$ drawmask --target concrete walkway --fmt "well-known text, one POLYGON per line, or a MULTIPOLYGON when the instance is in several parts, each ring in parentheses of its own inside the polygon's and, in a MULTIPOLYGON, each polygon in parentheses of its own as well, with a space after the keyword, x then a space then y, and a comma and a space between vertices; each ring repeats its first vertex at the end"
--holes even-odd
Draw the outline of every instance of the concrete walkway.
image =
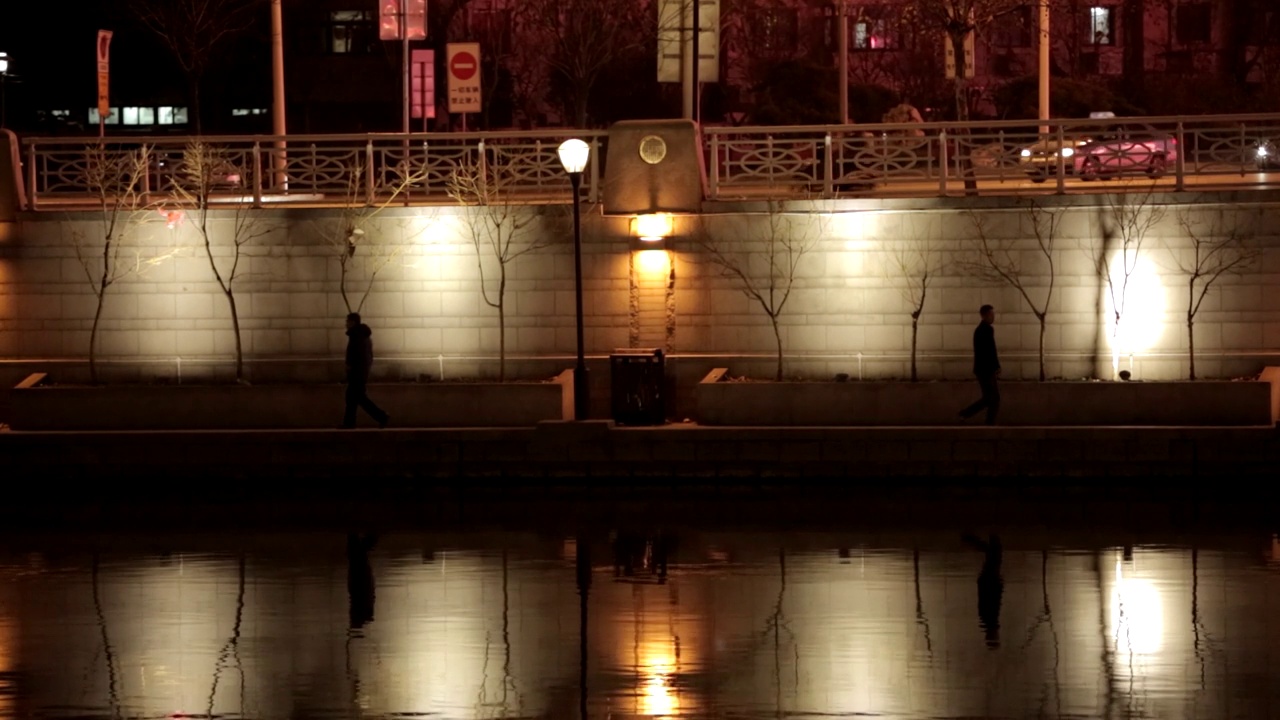
POLYGON ((651 428, 623 428, 601 420, 582 423, 548 422, 535 428, 479 429, 298 430, 123 432, 0 432, 0 464, 7 478, 84 480, 89 482, 158 480, 167 482, 391 479, 438 483, 471 478, 515 479, 582 478, 750 479, 899 478, 1200 478, 1273 479, 1280 462, 1280 432, 1274 427, 1043 427, 714 428, 685 424, 651 428))

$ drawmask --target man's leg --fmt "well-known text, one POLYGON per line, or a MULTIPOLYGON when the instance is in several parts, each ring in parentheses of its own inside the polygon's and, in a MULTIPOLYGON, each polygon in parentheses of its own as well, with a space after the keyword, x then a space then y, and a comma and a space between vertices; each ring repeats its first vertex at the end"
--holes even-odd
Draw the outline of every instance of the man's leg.
POLYGON ((354 428, 356 424, 356 411, 359 403, 359 399, 363 394, 363 388, 349 382, 346 387, 345 396, 345 406, 342 427, 347 428, 354 428))
POLYGON ((960 416, 966 419, 971 418, 988 405, 988 394, 986 390, 986 385, 982 376, 978 376, 978 380, 983 393, 980 399, 964 409, 960 412, 960 416))
POLYGON ((986 424, 994 426, 1000 405, 1000 394, 998 386, 997 378, 994 374, 984 377, 981 381, 983 394, 983 398, 982 402, 985 404, 987 412, 986 419, 986 424))
POLYGON ((359 404, 380 426, 385 427, 389 419, 389 415, 379 407, 367 396, 367 392, 360 394, 359 404))

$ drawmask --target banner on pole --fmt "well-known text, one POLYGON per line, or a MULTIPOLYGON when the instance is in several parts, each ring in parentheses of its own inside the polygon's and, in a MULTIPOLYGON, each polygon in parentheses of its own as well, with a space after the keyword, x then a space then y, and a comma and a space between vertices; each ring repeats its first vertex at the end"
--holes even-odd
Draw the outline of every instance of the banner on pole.
POLYGON ((109 66, 110 48, 113 32, 108 30, 100 30, 98 34, 96 51, 98 84, 98 109, 99 117, 104 119, 108 117, 110 113, 109 82, 109 66))
POLYGON ((423 118, 432 119, 436 118, 435 98, 434 49, 412 50, 411 85, 411 113, 413 118, 421 119, 423 118))
POLYGON ((420 40, 426 37, 427 0, 379 0, 380 40, 403 40, 404 36, 401 26, 402 19, 406 21, 410 40, 420 40), (407 18, 404 17, 407 9, 407 18))
MULTIPOLYGON (((683 82, 683 62, 686 52, 692 52, 692 18, 693 0, 658 0, 658 82, 683 82)), ((705 83, 718 82, 719 73, 720 0, 697 0, 699 4, 699 81, 705 83)))

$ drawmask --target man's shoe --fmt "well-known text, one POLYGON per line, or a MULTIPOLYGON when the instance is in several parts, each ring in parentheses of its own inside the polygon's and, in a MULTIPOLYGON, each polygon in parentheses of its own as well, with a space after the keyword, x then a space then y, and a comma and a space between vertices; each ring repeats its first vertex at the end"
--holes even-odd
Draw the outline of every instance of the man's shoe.
POLYGON ((389 422, 389 414, 380 421, 379 426, 380 429, 385 429, 389 422))

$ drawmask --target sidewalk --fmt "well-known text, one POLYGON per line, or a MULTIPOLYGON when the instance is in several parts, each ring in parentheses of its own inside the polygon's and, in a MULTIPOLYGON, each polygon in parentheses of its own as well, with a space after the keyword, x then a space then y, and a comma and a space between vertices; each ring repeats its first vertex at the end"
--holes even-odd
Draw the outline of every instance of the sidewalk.
POLYGON ((1273 479, 1280 460, 1280 432, 1274 427, 1075 427, 749 428, 704 427, 688 424, 649 428, 623 428, 604 421, 544 423, 535 428, 480 429, 294 430, 126 432, 0 432, 0 466, 8 478, 84 480, 91 483, 157 481, 161 482, 327 480, 395 480, 430 485, 462 479, 717 479, 788 478, 793 480, 835 478, 1104 478, 1129 477, 1273 479))

